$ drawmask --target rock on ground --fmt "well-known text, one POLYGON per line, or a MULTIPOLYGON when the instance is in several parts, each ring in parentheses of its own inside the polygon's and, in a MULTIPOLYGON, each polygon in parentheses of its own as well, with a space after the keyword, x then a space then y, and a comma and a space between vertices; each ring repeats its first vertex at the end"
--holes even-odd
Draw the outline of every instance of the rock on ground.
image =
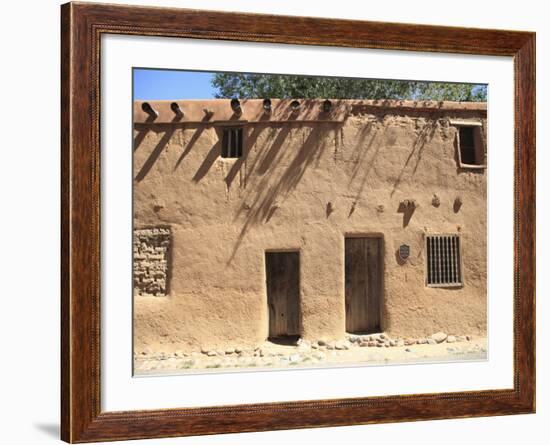
POLYGON ((439 332, 434 334, 430 337, 438 343, 441 343, 447 339, 447 334, 446 334, 442 332, 439 332))

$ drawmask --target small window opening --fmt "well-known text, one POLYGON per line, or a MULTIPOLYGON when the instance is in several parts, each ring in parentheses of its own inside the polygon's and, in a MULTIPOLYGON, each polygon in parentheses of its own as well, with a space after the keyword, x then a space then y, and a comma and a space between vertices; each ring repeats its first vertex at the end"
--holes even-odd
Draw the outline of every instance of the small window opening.
POLYGON ((485 167, 485 154, 481 134, 481 126, 465 125, 458 127, 458 139, 460 162, 460 167, 469 167, 474 166, 481 167, 485 167))
POLYGON ((427 277, 427 285, 430 287, 454 287, 463 285, 462 276, 460 235, 434 235, 426 237, 427 277))
POLYGON ((243 151, 243 128, 229 128, 223 130, 222 143, 222 147, 221 154, 222 158, 241 158, 243 151))

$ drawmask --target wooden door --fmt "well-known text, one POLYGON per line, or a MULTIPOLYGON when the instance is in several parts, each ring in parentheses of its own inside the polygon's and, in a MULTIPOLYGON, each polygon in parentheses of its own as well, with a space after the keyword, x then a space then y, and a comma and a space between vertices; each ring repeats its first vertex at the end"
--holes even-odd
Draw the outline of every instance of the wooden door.
POLYGON ((300 317, 299 304, 299 252, 266 252, 266 262, 267 296, 269 312, 269 337, 295 336, 299 334, 300 317))
POLYGON ((380 310, 383 289, 382 284, 382 267, 383 255, 381 238, 368 237, 364 238, 345 238, 345 282, 346 332, 365 333, 380 332, 380 310))

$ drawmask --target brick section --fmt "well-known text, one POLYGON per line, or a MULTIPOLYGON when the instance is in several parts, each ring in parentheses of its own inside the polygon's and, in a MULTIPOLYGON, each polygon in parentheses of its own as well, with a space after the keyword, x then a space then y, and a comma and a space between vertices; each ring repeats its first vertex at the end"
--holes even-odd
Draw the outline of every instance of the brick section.
POLYGON ((133 248, 133 275, 134 295, 147 296, 166 296, 168 291, 168 281, 169 277, 168 264, 171 242, 171 232, 169 228, 149 228, 147 229, 138 229, 134 230, 133 248))

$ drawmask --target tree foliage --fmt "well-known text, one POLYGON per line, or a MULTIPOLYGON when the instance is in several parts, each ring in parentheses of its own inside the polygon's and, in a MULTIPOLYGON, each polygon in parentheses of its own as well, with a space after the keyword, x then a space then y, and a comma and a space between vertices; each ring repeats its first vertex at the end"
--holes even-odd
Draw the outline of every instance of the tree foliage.
POLYGON ((216 98, 323 98, 346 99, 396 99, 470 101, 487 101, 487 85, 414 81, 319 77, 287 75, 218 73, 212 78, 212 85, 217 89, 216 98))

